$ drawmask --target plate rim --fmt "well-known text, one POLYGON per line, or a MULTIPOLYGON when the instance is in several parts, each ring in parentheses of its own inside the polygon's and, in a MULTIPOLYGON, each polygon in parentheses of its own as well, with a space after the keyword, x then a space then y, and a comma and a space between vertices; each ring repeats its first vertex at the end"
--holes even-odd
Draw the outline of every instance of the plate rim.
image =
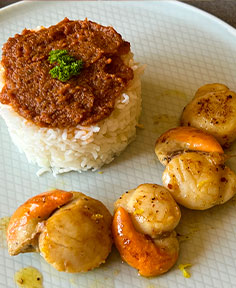
MULTIPOLYGON (((150 0, 126 1, 108 0, 91 0, 93 1, 87 0, 79 0, 78 2, 98 3, 100 2, 115 3, 119 3, 124 2, 128 4, 145 3, 155 3, 154 5, 157 3, 167 3, 169 4, 178 6, 178 7, 186 9, 198 14, 210 20, 215 22, 221 26, 222 26, 229 32, 236 36, 236 28, 225 22, 225 21, 210 13, 192 5, 178 0, 158 0, 154 1, 150 0)), ((6 14, 8 10, 12 10, 20 6, 34 4, 42 3, 43 2, 49 3, 62 2, 60 1, 40 1, 22 0, 22 1, 10 4, 0 9, 0 14, 5 12, 6 14)), ((68 4, 74 2, 76 1, 67 1, 68 4)))

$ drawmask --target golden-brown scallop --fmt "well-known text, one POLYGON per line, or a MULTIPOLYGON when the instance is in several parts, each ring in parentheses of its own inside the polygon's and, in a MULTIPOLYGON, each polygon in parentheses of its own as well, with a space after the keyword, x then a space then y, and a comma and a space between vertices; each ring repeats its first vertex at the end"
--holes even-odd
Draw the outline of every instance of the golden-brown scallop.
POLYGON ((8 251, 11 256, 21 253, 38 251, 38 236, 39 232, 38 230, 39 224, 48 218, 56 209, 72 200, 73 197, 73 193, 60 190, 53 190, 48 192, 42 193, 31 198, 19 207, 12 215, 7 229, 7 233, 8 251))
POLYGON ((126 193, 121 196, 115 203, 115 209, 121 206, 130 214, 134 225, 137 231, 148 235, 153 238, 165 232, 172 231, 177 226, 181 216, 180 210, 178 206, 173 198, 167 189, 162 186, 155 184, 143 184, 134 189, 130 190, 126 193))
POLYGON ((211 92, 215 93, 222 92, 227 92, 229 89, 226 85, 218 83, 213 83, 211 84, 206 84, 200 87, 196 92, 194 98, 195 96, 195 98, 206 94, 207 93, 211 93, 211 92))
POLYGON ((216 84, 208 84, 198 89, 195 96, 191 102, 184 108, 181 118, 181 125, 186 126, 192 126, 198 128, 207 132, 212 135, 218 140, 221 145, 225 147, 229 147, 232 142, 236 139, 236 92, 230 91, 228 87, 222 84, 214 83, 216 84))
POLYGON ((48 192, 42 193, 30 199, 18 208, 12 216, 9 224, 7 232, 8 250, 10 255, 15 255, 19 253, 35 251, 40 252, 47 262, 54 266, 57 270, 67 272, 85 272, 99 266, 100 264, 104 262, 111 250, 112 243, 111 228, 112 219, 111 215, 105 206, 99 201, 78 192, 69 192, 58 190, 54 190, 48 192))
POLYGON ((111 250, 112 243, 111 232, 111 223, 112 219, 110 213, 102 203, 81 193, 74 192, 74 200, 54 213, 46 222, 39 237, 39 249, 44 259, 58 270, 73 273, 88 271, 104 263, 111 250))
POLYGON ((130 265, 139 270, 140 275, 148 277, 162 274, 168 271, 174 265, 177 260, 179 251, 179 243, 176 236, 175 228, 178 224, 181 216, 180 210, 178 206, 167 189, 161 186, 154 184, 143 184, 134 189, 130 190, 120 197, 115 204, 115 213, 112 226, 113 236, 115 244, 120 253, 122 258, 130 265))
POLYGON ((157 139, 155 147, 155 152, 160 162, 165 166, 170 161, 173 156, 182 153, 189 150, 198 151, 202 151, 221 155, 223 159, 223 154, 224 152, 221 146, 215 138, 211 135, 199 129, 192 127, 176 127, 165 132, 157 139))
POLYGON ((162 178, 164 187, 168 188, 175 200, 180 204, 191 209, 204 210, 219 204, 222 204, 226 202, 236 194, 236 174, 228 167, 221 163, 218 158, 214 158, 214 156, 209 154, 198 152, 187 152, 173 158, 167 165, 162 178))

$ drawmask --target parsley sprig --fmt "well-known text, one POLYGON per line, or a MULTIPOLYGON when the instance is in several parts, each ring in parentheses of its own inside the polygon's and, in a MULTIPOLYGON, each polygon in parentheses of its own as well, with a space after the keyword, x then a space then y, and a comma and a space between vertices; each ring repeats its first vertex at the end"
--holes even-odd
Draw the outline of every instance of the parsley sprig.
POLYGON ((56 66, 49 71, 50 74, 52 78, 56 78, 61 81, 65 82, 71 78, 71 77, 79 74, 83 66, 83 62, 84 61, 75 59, 74 57, 69 55, 67 50, 51 50, 49 54, 48 61, 49 59, 50 64, 57 62, 59 65, 56 66))

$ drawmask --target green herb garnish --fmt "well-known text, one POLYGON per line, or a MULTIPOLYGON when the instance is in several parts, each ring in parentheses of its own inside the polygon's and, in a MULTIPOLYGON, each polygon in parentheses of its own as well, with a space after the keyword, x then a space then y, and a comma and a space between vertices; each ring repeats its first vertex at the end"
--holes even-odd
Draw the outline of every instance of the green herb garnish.
POLYGON ((56 66, 49 71, 49 72, 52 77, 52 78, 56 78, 61 81, 65 82, 71 78, 71 77, 79 74, 83 66, 83 62, 84 61, 75 59, 73 56, 68 55, 68 51, 66 50, 54 50, 50 51, 48 59, 50 63, 51 64, 55 62, 57 62, 59 65, 56 66))

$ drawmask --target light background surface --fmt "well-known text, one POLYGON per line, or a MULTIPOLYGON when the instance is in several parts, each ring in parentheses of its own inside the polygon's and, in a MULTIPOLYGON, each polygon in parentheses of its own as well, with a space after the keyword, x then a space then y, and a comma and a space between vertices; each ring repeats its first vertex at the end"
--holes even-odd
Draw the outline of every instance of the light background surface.
MULTIPOLYGON (((54 187, 63 189, 80 191, 100 200, 112 211, 114 201, 125 191, 145 182, 161 184, 162 167, 158 162, 154 153, 154 145, 157 138, 162 132, 177 125, 182 109, 191 98, 198 87, 207 83, 221 82, 236 91, 236 33, 234 29, 217 19, 201 11, 180 3, 168 1, 152 2, 109 2, 45 1, 41 2, 26 2, 0 10, 0 46, 11 36, 25 28, 33 28, 40 25, 47 26, 54 24, 66 17, 73 19, 89 19, 105 25, 112 25, 131 45, 136 61, 147 65, 142 81, 143 112, 140 121, 145 127, 137 130, 137 139, 114 161, 100 170, 105 173, 101 174, 97 172, 71 173, 55 177, 48 173, 38 178, 36 174, 38 167, 28 164, 26 159, 11 142, 4 122, 0 119, 0 217, 8 216, 21 204, 30 197, 54 187)), ((84 274, 70 274, 60 273, 55 270, 36 254, 28 254, 10 257, 5 248, 0 248, 0 287, 14 288, 14 273, 19 269, 30 265, 38 268, 43 275, 45 288, 58 287, 62 288, 67 287, 141 287, 145 288, 190 287, 236 287, 236 202, 232 200, 226 204, 203 212, 182 209, 182 218, 178 231, 189 235, 189 240, 182 243, 179 260, 173 269, 163 276, 147 279, 138 276, 136 270, 123 263, 114 249, 106 264, 95 270, 84 274), (194 266, 189 269, 192 275, 189 279, 183 277, 177 266, 184 263, 190 263, 194 266)), ((233 159, 230 164, 236 172, 236 160, 233 159)))
MULTIPOLYGON (((236 28, 236 19, 235 15, 236 13, 236 9, 235 0, 180 0, 178 1, 183 2, 192 5, 218 17, 235 28, 236 28)), ((23 0, 0 0, 0 8, 11 4, 16 2, 23 1, 23 0)), ((79 1, 91 1, 89 0, 76 0, 79 1)), ((166 1, 164 0, 154 0, 157 1, 166 1)), ((35 1, 33 0, 24 0, 26 1, 35 1)), ((105 0, 96 0, 99 1, 107 1, 105 0)), ((40 0, 43 1, 48 1, 46 0, 40 0)), ((65 0, 59 0, 62 1, 67 1, 65 0)), ((125 0, 119 0, 122 1, 127 1, 125 0)), ((138 1, 143 1, 141 0, 135 0, 138 1)), ((149 0, 144 0, 147 1, 151 1, 149 0)))

